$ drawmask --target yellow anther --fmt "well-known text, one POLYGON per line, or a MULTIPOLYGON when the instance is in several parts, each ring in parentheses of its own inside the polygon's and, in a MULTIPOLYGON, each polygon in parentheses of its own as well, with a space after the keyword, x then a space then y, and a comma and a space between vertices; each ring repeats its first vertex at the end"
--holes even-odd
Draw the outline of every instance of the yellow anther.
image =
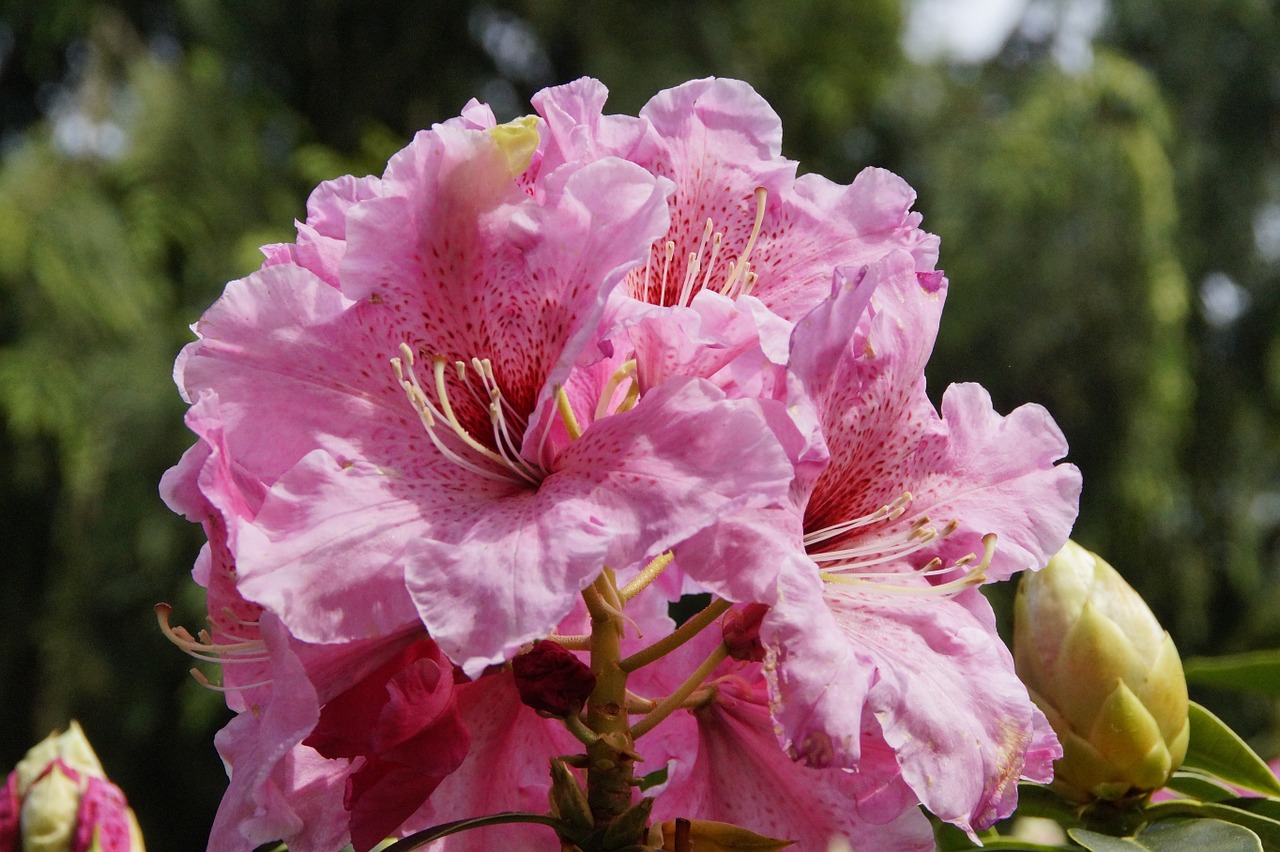
POLYGON ((564 423, 570 438, 575 440, 583 435, 583 430, 577 421, 572 409, 568 396, 563 387, 558 387, 556 391, 557 409, 564 423))

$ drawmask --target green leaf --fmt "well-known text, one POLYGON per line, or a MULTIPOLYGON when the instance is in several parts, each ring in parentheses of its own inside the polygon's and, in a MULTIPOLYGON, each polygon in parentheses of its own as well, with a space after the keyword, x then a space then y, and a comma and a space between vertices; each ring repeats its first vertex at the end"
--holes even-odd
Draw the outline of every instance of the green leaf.
POLYGON ((1156 823, 1143 831, 1137 838, 1146 848, 1160 852, 1263 852, 1264 847, 1258 835, 1243 826, 1218 819, 1195 819, 1183 821, 1172 821, 1156 823))
POLYGON ((1239 797, 1239 791, 1211 777, 1192 772, 1178 771, 1166 783, 1167 788, 1183 796, 1206 802, 1223 802, 1239 797))
POLYGON ((1130 852, 1146 848, 1131 837, 1114 837, 1080 828, 1073 828, 1068 830, 1068 834, 1076 843, 1093 852, 1130 852))
POLYGON ((1079 828, 1069 830, 1070 837, 1077 843, 1093 852, 1133 852, 1140 849, 1149 852, 1263 852, 1263 846, 1258 836, 1242 826, 1215 819, 1193 819, 1191 820, 1155 824, 1133 837, 1115 837, 1079 828))
POLYGON ((1268 795, 1280 795, 1280 782, 1262 759, 1228 726, 1209 711, 1192 701, 1189 705, 1190 740, 1183 768, 1197 771, 1233 785, 1268 795))
POLYGON ((668 766, 663 767, 645 775, 637 780, 638 789, 642 792, 660 784, 665 783, 668 779, 668 766))
POLYGON ((1199 803, 1187 800, 1176 800, 1147 806, 1144 813, 1154 822, 1169 817, 1194 817, 1204 819, 1214 819, 1235 824, 1247 828, 1259 837, 1267 849, 1280 849, 1280 820, 1231 805, 1212 803, 1199 803))
POLYGON ((1280 696, 1280 650, 1266 650, 1227 656, 1191 658, 1183 663, 1188 682, 1234 690, 1258 693, 1271 696, 1280 696))
POLYGON ((1280 799, 1272 798, 1239 798, 1226 803, 1233 807, 1280 821, 1280 799))

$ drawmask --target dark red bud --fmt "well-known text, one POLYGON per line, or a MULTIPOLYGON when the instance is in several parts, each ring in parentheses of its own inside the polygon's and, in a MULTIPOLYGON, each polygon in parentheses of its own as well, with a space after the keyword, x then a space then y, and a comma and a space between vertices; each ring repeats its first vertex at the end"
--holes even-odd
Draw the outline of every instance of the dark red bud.
POLYGON ((762 621, 769 608, 765 604, 753 603, 740 608, 730 610, 724 617, 722 623, 723 639, 731 657, 738 660, 758 662, 764 659, 765 651, 759 636, 762 621))
POLYGON ((553 716, 564 717, 579 711, 596 686, 596 679, 590 668, 571 652, 553 641, 540 640, 528 651, 517 656, 511 661, 516 686, 523 702, 530 707, 553 716))

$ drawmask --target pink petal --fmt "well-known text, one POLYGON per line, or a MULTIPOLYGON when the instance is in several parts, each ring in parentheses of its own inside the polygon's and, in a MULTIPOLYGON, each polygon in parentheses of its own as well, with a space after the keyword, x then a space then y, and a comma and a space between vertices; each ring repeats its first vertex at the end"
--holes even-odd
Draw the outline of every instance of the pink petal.
POLYGON ((19 849, 21 841, 20 827, 21 811, 21 803, 18 793, 18 776, 16 770, 9 772, 4 787, 0 789, 0 849, 19 849))
POLYGON ((346 840, 347 820, 341 805, 346 767, 330 764, 328 771, 309 778, 305 795, 300 795, 291 766, 294 750, 319 719, 319 702, 299 659, 288 649, 287 638, 272 615, 263 613, 262 633, 273 653, 271 671, 274 676, 272 700, 239 714, 214 738, 231 780, 211 829, 210 848, 248 851, 263 843, 288 837, 291 847, 305 852, 331 842, 334 849, 346 840), (299 804, 317 804, 326 798, 331 806, 320 820, 306 822, 296 809, 299 804))
POLYGON ((124 794, 117 786, 106 779, 90 776, 81 797, 69 852, 143 852, 133 847, 129 810, 124 794))
POLYGON ((424 624, 446 653, 473 677, 487 666, 510 658, 523 643, 543 637, 571 610, 579 592, 606 564, 620 570, 640 564, 715 523, 744 510, 786 501, 793 470, 754 400, 728 400, 706 381, 670 381, 644 397, 634 409, 597 421, 557 459, 555 471, 537 489, 493 504, 458 541, 416 540, 406 548, 406 579, 424 624))
MULTIPOLYGON (((578 752, 583 747, 566 732, 560 721, 543 719, 520 701, 509 672, 502 671, 457 688, 459 712, 472 734, 472 747, 463 764, 440 784, 420 811, 404 827, 407 832, 450 821, 508 811, 547 812, 550 758, 578 752)), ((443 852, 488 852, 495 849, 513 852, 542 852, 558 842, 549 827, 516 824, 468 831, 445 838, 430 848, 443 852)))
POLYGON ((850 766, 869 773, 860 751, 868 720, 875 720, 870 732, 894 750, 903 779, 934 814, 971 832, 1009 814, 1016 803, 1016 780, 1024 773, 1029 749, 1033 751, 1032 774, 1040 774, 1049 749, 1043 721, 1013 671, 1012 658, 986 618, 976 618, 969 609, 982 605, 976 592, 964 605, 942 596, 891 597, 829 584, 823 593, 830 617, 824 619, 811 600, 800 606, 797 595, 783 600, 770 614, 763 631, 776 656, 775 693, 782 708, 778 717, 798 752, 817 765, 850 766))
POLYGON ((771 837, 795 841, 798 849, 826 850, 829 841, 838 836, 850 840, 854 848, 932 850, 933 833, 926 819, 916 808, 906 808, 888 824, 871 824, 860 819, 851 804, 859 798, 863 782, 857 773, 837 768, 815 769, 793 761, 778 746, 763 689, 740 681, 722 681, 716 701, 695 713, 697 732, 696 756, 687 767, 680 767, 655 805, 655 821, 683 817, 728 822, 771 837))

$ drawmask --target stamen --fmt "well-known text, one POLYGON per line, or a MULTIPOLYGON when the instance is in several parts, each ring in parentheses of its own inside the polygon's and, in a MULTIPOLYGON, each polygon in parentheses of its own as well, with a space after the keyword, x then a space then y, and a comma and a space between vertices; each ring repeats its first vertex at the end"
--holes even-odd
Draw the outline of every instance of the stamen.
POLYGON ((658 295, 659 300, 665 299, 666 290, 670 267, 675 255, 676 249, 676 245, 674 241, 668 240, 665 244, 664 251, 665 258, 658 295))
POLYGON ((508 420, 516 420, 520 429, 524 428, 524 418, 505 400, 495 379, 490 359, 472 358, 472 368, 479 377, 480 389, 470 382, 465 362, 455 361, 454 366, 459 382, 471 391, 477 400, 487 407, 492 427, 495 450, 478 441, 460 422, 450 401, 445 375, 446 359, 438 356, 433 359, 433 385, 436 403, 428 397, 417 377, 414 351, 404 342, 399 347, 401 356, 390 359, 392 370, 437 450, 453 463, 481 477, 500 482, 518 481, 536 485, 545 475, 545 471, 524 459, 519 452, 519 444, 508 420), (502 468, 501 472, 477 464, 446 444, 435 428, 442 421, 447 424, 454 437, 467 449, 502 468))
POLYGON ((556 387, 556 393, 557 409, 566 427, 567 432, 572 440, 577 440, 584 433, 577 421, 572 409, 568 396, 563 387, 556 387))
POLYGON ((215 692, 224 693, 241 691, 269 685, 274 682, 270 678, 254 683, 235 686, 226 686, 213 684, 202 671, 197 668, 192 668, 189 672, 193 678, 203 687, 215 692))
MULTIPOLYGON (((171 627, 170 622, 172 607, 160 602, 154 608, 161 631, 169 641, 197 660, 223 665, 231 663, 268 663, 270 659, 264 641, 260 639, 244 639, 229 643, 215 643, 208 629, 199 631, 198 638, 194 637, 183 627, 171 627)), ((246 690, 270 684, 271 678, 254 683, 235 686, 221 686, 212 684, 203 672, 194 667, 190 672, 194 679, 204 687, 222 693, 246 690)), ((240 622, 248 625, 253 622, 240 622)))
MULTIPOLYGON (((623 363, 610 377, 603 388, 593 416, 593 420, 598 420, 609 414, 609 408, 617 389, 623 381, 630 380, 631 385, 622 403, 616 411, 628 410, 622 407, 631 397, 633 389, 638 398, 639 389, 635 379, 638 364, 634 358, 623 363)), ((633 400, 630 405, 635 405, 633 400)))
MULTIPOLYGON (((730 272, 723 287, 719 290, 722 295, 732 296, 735 283, 740 279, 744 282, 744 287, 749 286, 746 282, 753 286, 755 281, 750 279, 749 266, 749 258, 761 230, 765 211, 765 203, 767 196, 767 190, 763 187, 757 187, 754 193, 757 208, 755 221, 746 246, 738 261, 730 265, 730 272)), ((740 290, 738 295, 742 295, 744 291, 740 290)))
POLYGON ((265 662, 269 659, 264 642, 260 639, 247 640, 221 644, 213 642, 208 631, 201 630, 198 639, 194 637, 183 627, 171 627, 170 622, 172 607, 164 602, 154 606, 160 628, 167 639, 190 656, 203 661, 216 663, 265 662))
MULTIPOLYGON (((817 562, 843 562, 848 567, 864 567, 894 561, 919 550, 936 540, 952 533, 958 526, 958 522, 953 520, 940 531, 929 525, 929 518, 925 516, 914 522, 905 538, 901 541, 886 545, 882 540, 874 540, 863 545, 810 554, 810 558, 817 562)), ((841 569, 833 568, 827 570, 836 571, 841 569)))
POLYGON ((712 239, 712 249, 706 265, 706 269, 700 286, 704 289, 708 287, 712 273, 725 235, 721 232, 714 232, 712 239))
POLYGON ((895 520, 903 514, 912 499, 911 492, 903 492, 898 498, 867 515, 810 533, 805 534, 803 541, 806 546, 812 545, 838 536, 855 529, 888 520, 895 520))
MULTIPOLYGON (((845 585, 859 586, 862 590, 889 596, 952 596, 965 590, 985 583, 990 563, 995 551, 997 537, 993 534, 988 534, 982 538, 984 553, 981 561, 956 580, 936 585, 913 586, 901 584, 901 579, 918 577, 918 571, 907 574, 879 574, 874 581, 844 574, 836 574, 825 572, 821 574, 824 581, 845 585)), ((970 564, 976 558, 973 554, 969 554, 944 570, 950 572, 970 564)), ((930 569, 929 574, 943 573, 942 569, 930 569)), ((940 560, 933 560, 927 565, 941 565, 940 560)))
POLYGON ((714 225, 712 219, 708 218, 705 225, 704 231, 697 250, 689 255, 685 278, 676 305, 683 306, 688 306, 692 300, 693 286, 702 265, 702 256, 708 242, 712 237, 714 225))

